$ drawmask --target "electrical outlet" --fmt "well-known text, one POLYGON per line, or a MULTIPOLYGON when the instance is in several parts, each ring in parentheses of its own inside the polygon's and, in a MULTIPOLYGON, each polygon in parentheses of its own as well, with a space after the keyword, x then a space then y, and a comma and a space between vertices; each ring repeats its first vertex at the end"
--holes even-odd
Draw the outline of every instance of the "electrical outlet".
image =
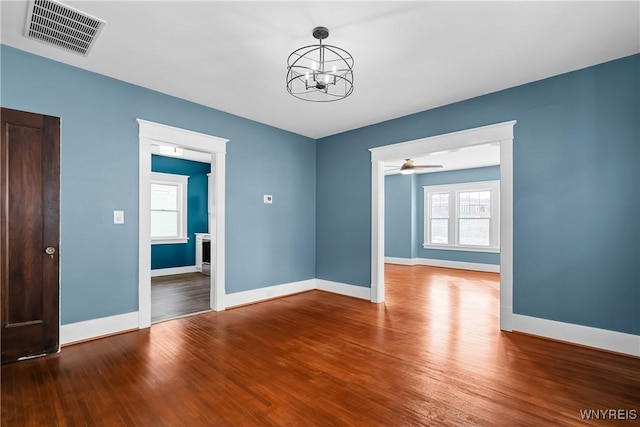
POLYGON ((273 203, 273 199, 272 195, 264 195, 263 200, 265 204, 271 204, 273 203))

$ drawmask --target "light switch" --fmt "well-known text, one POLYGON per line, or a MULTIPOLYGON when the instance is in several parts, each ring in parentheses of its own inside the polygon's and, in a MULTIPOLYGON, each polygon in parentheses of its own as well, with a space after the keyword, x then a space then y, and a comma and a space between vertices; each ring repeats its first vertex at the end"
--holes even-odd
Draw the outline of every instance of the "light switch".
POLYGON ((273 199, 272 195, 264 195, 263 199, 265 204, 271 204, 273 203, 273 199))
POLYGON ((116 224, 124 224, 124 211, 120 210, 114 210, 113 213, 113 223, 116 224))

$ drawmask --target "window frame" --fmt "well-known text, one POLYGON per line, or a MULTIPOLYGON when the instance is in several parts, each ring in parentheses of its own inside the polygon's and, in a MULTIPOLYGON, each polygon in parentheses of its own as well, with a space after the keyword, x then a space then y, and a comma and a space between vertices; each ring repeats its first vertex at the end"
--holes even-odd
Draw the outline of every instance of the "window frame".
POLYGON ((494 180, 490 181, 482 181, 451 184, 423 186, 423 204, 424 208, 423 225, 423 249, 450 250, 477 252, 500 253, 500 180, 494 180), (491 195, 490 242, 489 246, 459 244, 459 219, 460 193, 473 192, 490 191, 491 195), (448 244, 430 242, 431 226, 431 196, 435 194, 449 194, 449 211, 448 244))
MULTIPOLYGON (((183 175, 155 172, 151 172, 150 186, 149 190, 151 194, 151 189, 154 184, 175 186, 177 187, 178 225, 178 229, 179 235, 175 237, 153 237, 150 232, 152 245, 161 244, 181 244, 188 243, 189 238, 187 233, 188 217, 188 180, 189 176, 183 175)), ((150 209, 149 214, 151 218, 152 209, 150 209)), ((152 220, 150 218, 150 229, 152 220)))

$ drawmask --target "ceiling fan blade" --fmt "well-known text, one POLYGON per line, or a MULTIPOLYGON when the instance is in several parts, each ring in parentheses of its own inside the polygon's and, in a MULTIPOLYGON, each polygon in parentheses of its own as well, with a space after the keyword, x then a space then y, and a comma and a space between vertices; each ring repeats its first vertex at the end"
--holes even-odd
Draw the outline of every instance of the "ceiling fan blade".
POLYGON ((415 169, 419 169, 434 168, 441 168, 444 166, 440 165, 413 165, 412 167, 415 169))

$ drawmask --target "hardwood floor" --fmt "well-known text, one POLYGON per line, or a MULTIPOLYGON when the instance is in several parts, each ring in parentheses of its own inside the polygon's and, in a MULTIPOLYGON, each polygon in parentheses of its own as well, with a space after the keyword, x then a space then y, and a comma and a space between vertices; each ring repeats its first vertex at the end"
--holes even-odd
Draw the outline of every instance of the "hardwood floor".
POLYGON ((66 347, 58 355, 2 366, 2 426, 326 426, 465 426, 628 425, 639 421, 581 420, 580 410, 616 409, 640 411, 640 359, 589 349, 527 336, 498 331, 498 275, 489 273, 476 273, 421 266, 386 265, 387 303, 378 304, 319 291, 314 291, 221 312, 212 312, 156 324, 152 328, 66 347))
POLYGON ((204 275, 200 273, 183 274, 155 277, 151 279, 151 321, 154 322, 173 318, 189 314, 201 312, 210 309, 210 276, 204 275))

